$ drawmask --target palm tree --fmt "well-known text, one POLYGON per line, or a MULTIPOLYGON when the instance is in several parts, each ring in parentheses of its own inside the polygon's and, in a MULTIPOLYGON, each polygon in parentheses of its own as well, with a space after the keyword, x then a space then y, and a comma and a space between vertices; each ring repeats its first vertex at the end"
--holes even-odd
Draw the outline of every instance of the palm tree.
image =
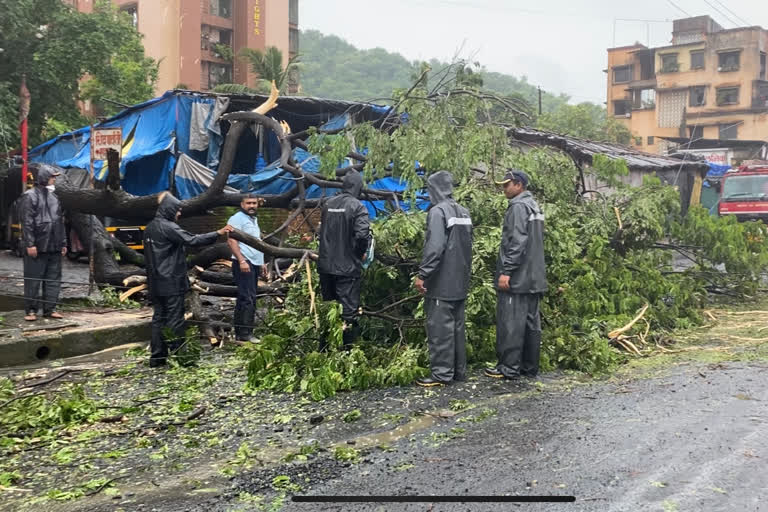
POLYGON ((282 51, 276 47, 271 46, 262 51, 257 49, 245 48, 240 52, 240 56, 248 59, 250 66, 252 72, 258 74, 260 78, 268 83, 274 81, 278 90, 282 90, 286 84, 292 70, 299 67, 299 54, 290 58, 285 68, 282 67, 283 59, 282 51))
POLYGON ((231 83, 219 84, 211 91, 215 93, 234 94, 245 94, 249 95, 264 94, 268 94, 270 91, 270 85, 263 81, 255 89, 242 84, 231 83))

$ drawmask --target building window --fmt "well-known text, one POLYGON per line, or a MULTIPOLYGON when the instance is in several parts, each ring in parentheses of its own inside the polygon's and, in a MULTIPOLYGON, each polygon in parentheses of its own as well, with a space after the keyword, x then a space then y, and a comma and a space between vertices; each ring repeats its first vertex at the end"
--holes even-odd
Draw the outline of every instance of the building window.
POLYGON ((620 83, 624 83, 628 82, 632 80, 632 66, 623 66, 619 67, 615 67, 613 70, 613 83, 617 84, 620 83))
POLYGON ((633 109, 638 110, 655 108, 656 102, 656 93, 655 89, 650 88, 648 89, 637 89, 633 91, 633 109))
POLYGON ((717 89, 717 106, 737 105, 739 102, 739 87, 723 87, 717 89))
POLYGON ((232 31, 224 29, 218 29, 218 42, 222 44, 232 46, 232 31))
POLYGON ((740 69, 740 51, 730 51, 728 52, 723 52, 718 55, 719 59, 719 64, 718 71, 722 72, 726 72, 737 71, 740 69))
POLYGON ((232 65, 209 62, 208 65, 208 89, 212 89, 221 84, 232 83, 232 65))
POLYGON ((689 106, 693 107, 704 106, 706 103, 706 86, 695 86, 690 88, 690 97, 689 106))
POLYGON ((738 139, 738 132, 737 128, 739 123, 729 123, 731 124, 719 125, 719 138, 723 140, 738 139))
POLYGON ((758 83, 756 87, 756 91, 755 97, 753 103, 753 107, 760 108, 764 108, 768 107, 768 83, 758 83))
POLYGON ((129 15, 132 21, 133 28, 138 28, 138 8, 137 4, 130 4, 125 6, 121 7, 120 11, 129 15))
POLYGON ((703 50, 690 51, 691 67, 692 70, 703 69, 705 68, 705 54, 703 50))
POLYGON ((626 100, 617 100, 613 102, 614 106, 614 115, 619 116, 626 116, 630 115, 631 111, 631 105, 630 101, 626 100))
POLYGON ((661 73, 671 73, 679 71, 678 54, 676 53, 669 54, 661 54, 661 73))
POLYGON ((655 141, 654 136, 647 136, 647 145, 654 145, 655 141))
POLYGON ((299 29, 289 28, 289 53, 292 55, 299 53, 299 29))
POLYGON ((703 126, 696 125, 694 126, 689 126, 688 128, 691 141, 696 141, 704 139, 704 133, 703 126))
POLYGON ((766 66, 766 53, 761 51, 760 56, 760 67, 759 78, 763 80, 766 80, 766 75, 767 71, 766 66))
POLYGON ((231 18, 232 14, 232 0, 210 0, 210 14, 221 17, 226 18, 231 18))
POLYGON ((289 0, 289 23, 298 26, 299 22, 299 11, 298 0, 289 0))

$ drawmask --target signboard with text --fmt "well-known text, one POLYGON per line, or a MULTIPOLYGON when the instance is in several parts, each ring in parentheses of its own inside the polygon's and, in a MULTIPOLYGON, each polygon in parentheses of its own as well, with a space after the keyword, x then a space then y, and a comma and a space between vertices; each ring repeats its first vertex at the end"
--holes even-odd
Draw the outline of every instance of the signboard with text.
POLYGON ((705 159, 709 163, 720 165, 730 165, 732 156, 730 149, 701 149, 697 150, 682 150, 679 152, 694 154, 705 159))
POLYGON ((107 150, 112 149, 121 154, 122 144, 122 132, 121 128, 94 128, 91 140, 92 160, 106 160, 107 156, 107 150))

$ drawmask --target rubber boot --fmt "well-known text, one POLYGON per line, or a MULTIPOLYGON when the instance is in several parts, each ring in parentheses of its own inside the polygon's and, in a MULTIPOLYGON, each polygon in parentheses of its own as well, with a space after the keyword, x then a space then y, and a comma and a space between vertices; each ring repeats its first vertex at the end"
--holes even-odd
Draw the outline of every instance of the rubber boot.
POLYGON ((343 350, 350 350, 355 342, 359 337, 360 333, 360 329, 357 323, 355 322, 350 324, 348 328, 343 331, 343 350))

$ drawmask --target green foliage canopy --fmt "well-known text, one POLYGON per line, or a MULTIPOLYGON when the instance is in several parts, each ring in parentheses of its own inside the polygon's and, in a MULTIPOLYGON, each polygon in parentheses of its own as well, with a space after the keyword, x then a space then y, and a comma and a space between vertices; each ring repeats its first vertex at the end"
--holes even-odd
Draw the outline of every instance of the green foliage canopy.
MULTIPOLYGON (((517 150, 507 143, 505 130, 496 124, 478 121, 478 112, 488 111, 486 101, 471 95, 445 95, 433 100, 424 99, 425 91, 417 86, 407 98, 402 90, 395 93, 400 112, 409 113, 409 122, 387 132, 363 123, 337 135, 313 135, 309 146, 321 154, 321 168, 335 169, 349 136, 368 151, 365 172, 367 179, 384 169, 407 181, 411 192, 424 187, 424 178, 413 169, 417 160, 430 172, 448 168, 458 184, 453 196, 470 210, 474 227, 472 279, 466 310, 469 363, 477 365, 495 362, 495 293, 493 276, 507 201, 492 181, 507 167, 521 168, 531 175, 532 190, 547 216, 545 246, 550 290, 542 301, 543 329, 542 367, 583 371, 594 374, 606 373, 626 356, 611 346, 609 332, 627 324, 645 304, 649 307, 644 319, 626 334, 642 335, 650 342, 662 341, 668 331, 697 325, 707 288, 714 286, 740 293, 754 292, 768 257, 767 229, 761 223, 742 224, 707 216, 703 210, 694 208, 681 218, 678 192, 651 175, 640 188, 623 186, 617 178, 628 173, 624 161, 597 157, 591 170, 601 180, 615 184, 615 193, 587 201, 576 192, 580 174, 568 156, 546 149, 517 150), (662 238, 671 238, 695 254, 696 265, 684 271, 674 268, 672 253, 657 244, 662 238)), ((422 302, 414 294, 412 283, 420 258, 424 237, 425 213, 393 211, 391 215, 373 224, 378 260, 365 271, 363 285, 363 341, 350 352, 342 352, 339 310, 336 304, 320 302, 316 329, 306 280, 293 286, 283 308, 268 313, 262 344, 250 354, 249 383, 252 388, 304 392, 319 400, 339 391, 409 383, 417 376, 429 373, 422 302), (328 339, 333 349, 325 353, 316 352, 319 337, 328 339)), ((316 273, 311 278, 319 298, 316 273)))
POLYGON ((26 74, 28 88, 31 94, 31 110, 29 116, 30 145, 34 145, 64 130, 81 126, 87 122, 78 109, 78 101, 89 99, 94 101, 96 109, 108 115, 120 108, 101 101, 104 97, 126 104, 133 104, 151 98, 157 77, 157 63, 144 56, 140 35, 133 26, 129 16, 118 11, 107 1, 98 1, 92 14, 79 13, 61 0, 0 0, 0 123, 0 143, 12 148, 18 146, 18 98, 22 74, 26 74))

